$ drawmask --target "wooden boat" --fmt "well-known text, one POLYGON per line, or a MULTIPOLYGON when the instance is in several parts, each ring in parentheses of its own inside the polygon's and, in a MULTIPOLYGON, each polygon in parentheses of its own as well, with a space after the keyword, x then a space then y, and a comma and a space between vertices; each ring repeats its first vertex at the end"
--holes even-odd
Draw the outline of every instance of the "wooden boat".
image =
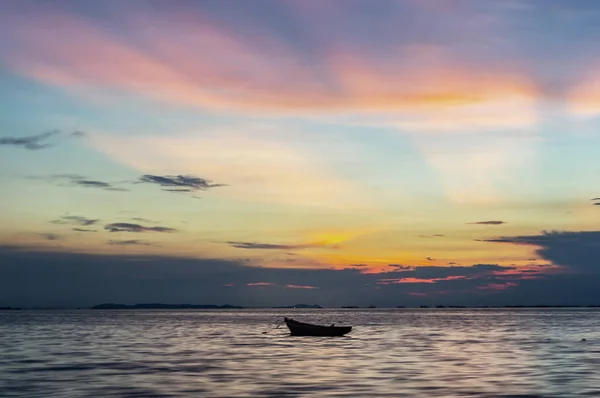
POLYGON ((284 318, 285 322, 288 327, 290 331, 292 336, 342 336, 348 333, 352 330, 352 326, 323 326, 300 322, 289 318, 284 318))

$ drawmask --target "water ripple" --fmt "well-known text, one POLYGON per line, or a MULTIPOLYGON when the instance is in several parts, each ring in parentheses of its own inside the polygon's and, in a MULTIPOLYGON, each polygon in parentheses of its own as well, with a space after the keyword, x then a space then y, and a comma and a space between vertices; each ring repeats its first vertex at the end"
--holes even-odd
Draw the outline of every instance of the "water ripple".
POLYGON ((0 350, 4 355, 0 356, 0 396, 7 397, 330 397, 524 397, 600 397, 600 354, 600 311, 592 309, 501 310, 497 309, 465 310, 436 309, 422 310, 394 310, 291 310, 284 314, 281 310, 207 311, 9 311, 0 313, 0 350), (342 338, 296 338, 273 326, 285 315, 316 322, 357 325, 352 334, 342 338))

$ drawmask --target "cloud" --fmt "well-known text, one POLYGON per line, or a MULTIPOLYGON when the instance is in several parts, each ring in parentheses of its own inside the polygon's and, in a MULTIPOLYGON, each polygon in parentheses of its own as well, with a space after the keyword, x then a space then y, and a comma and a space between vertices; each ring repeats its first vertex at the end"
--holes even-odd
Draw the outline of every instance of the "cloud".
POLYGON ((467 278, 464 276, 455 275, 451 276, 437 278, 431 278, 427 279, 423 278, 405 277, 399 278, 382 278, 377 280, 377 284, 391 284, 414 283, 421 283, 432 284, 436 283, 440 281, 449 281, 462 279, 467 278))
POLYGON ((112 245, 121 246, 137 245, 140 246, 155 246, 155 244, 141 240, 110 240, 109 239, 108 244, 112 245))
POLYGON ((393 272, 411 271, 415 271, 415 267, 407 265, 393 264, 388 264, 388 267, 390 267, 394 268, 393 272))
POLYGON ((498 225, 505 224, 505 222, 503 221, 492 220, 490 221, 482 221, 467 223, 469 224, 488 225, 498 225))
POLYGON ((528 235, 500 237, 480 240, 485 242, 502 243, 533 246, 537 247, 535 253, 542 258, 556 265, 561 266, 576 272, 582 272, 590 274, 600 274, 600 268, 597 261, 600 257, 600 231, 544 231, 538 235, 528 235))
POLYGON ((318 287, 312 286, 302 285, 298 285, 288 284, 284 286, 285 288, 294 289, 318 289, 318 287))
POLYGON ((173 228, 163 227, 160 226, 148 227, 139 224, 127 223, 113 223, 105 225, 104 229, 110 232, 133 232, 137 233, 146 232, 161 232, 165 233, 176 232, 177 230, 173 228))
POLYGON ((63 238, 59 235, 54 233, 39 233, 38 235, 47 240, 53 241, 57 240, 61 240, 63 238))
POLYGON ((273 250, 294 250, 328 246, 328 243, 323 243, 315 242, 317 243, 299 244, 274 244, 266 243, 248 242, 228 241, 227 244, 233 247, 241 249, 250 249, 273 250))
POLYGON ((329 306, 374 304, 378 306, 451 304, 464 305, 546 304, 586 304, 598 302, 597 286, 600 281, 600 274, 550 274, 538 279, 510 279, 506 276, 492 274, 509 268, 491 264, 481 264, 470 267, 415 266, 412 270, 393 271, 377 274, 364 274, 355 269, 343 270, 253 267, 242 261, 148 255, 87 254, 37 248, 0 245, 0 301, 22 306, 33 305, 43 306, 58 305, 81 306, 109 302, 174 302, 277 306, 308 302, 329 306), (520 284, 506 291, 477 288, 493 284, 504 284, 508 282, 520 284), (285 287, 289 285, 314 287, 316 289, 285 287))
POLYGON ((48 148, 54 145, 47 143, 41 143, 51 137, 60 133, 59 131, 50 131, 37 135, 21 137, 0 137, 0 145, 20 146, 26 149, 32 150, 36 150, 48 148))
POLYGON ((150 223, 158 223, 161 221, 156 221, 140 217, 133 217, 135 218, 131 218, 131 220, 136 221, 150 223))
POLYGON ((78 232, 90 233, 97 232, 97 230, 86 229, 78 228, 72 228, 73 231, 78 232))
POLYGON ((158 185, 165 188, 162 189, 167 192, 184 193, 194 192, 200 190, 206 190, 213 188, 227 186, 224 184, 216 184, 209 180, 193 175, 179 175, 175 176, 171 175, 162 176, 146 174, 141 177, 139 181, 143 183, 149 183, 158 185))
MULTIPOLYGON (((64 135, 60 130, 53 130, 36 135, 19 137, 0 137, 0 146, 4 145, 7 146, 15 146, 30 150, 37 150, 49 148, 57 145, 46 141, 53 136, 64 135)), ((68 135, 68 137, 80 138, 86 135, 83 131, 76 131, 68 135)))
POLYGON ((93 180, 83 176, 75 174, 54 174, 56 175, 44 176, 39 176, 27 177, 33 179, 41 179, 56 183, 60 185, 66 184, 66 186, 77 186, 87 188, 96 188, 111 191, 129 191, 129 189, 118 187, 113 184, 115 183, 104 182, 106 181, 93 180))
POLYGON ((77 225, 88 226, 96 224, 100 220, 96 219, 91 219, 81 216, 64 215, 66 216, 61 216, 59 220, 54 220, 50 223, 57 224, 73 224, 77 225))
POLYGON ((529 125, 535 117, 535 99, 539 95, 532 74, 515 59, 510 48, 494 43, 497 52, 488 51, 497 32, 471 21, 488 19, 489 15, 443 15, 412 2, 385 6, 390 11, 383 17, 390 30, 370 29, 356 36, 356 27, 365 24, 365 11, 354 3, 343 7, 344 22, 332 27, 329 20, 318 19, 313 15, 302 20, 292 5, 286 17, 302 23, 265 23, 271 11, 257 12, 237 7, 222 11, 225 15, 212 15, 215 7, 203 5, 190 7, 180 4, 143 10, 126 7, 119 9, 124 28, 117 30, 87 23, 85 18, 67 10, 34 7, 25 16, 17 13, 8 18, 10 37, 20 51, 7 51, 6 62, 23 75, 79 93, 102 88, 112 91, 131 93, 165 102, 219 111, 271 114, 293 114, 388 113, 400 115, 399 122, 407 126, 436 125, 446 128, 457 121, 476 130, 500 124, 529 125), (465 48, 463 43, 471 37, 482 37, 486 45, 465 48), (406 14, 416 21, 428 21, 431 25, 416 26, 403 23, 406 14), (161 17, 165 25, 151 27, 143 22, 161 17), (298 26, 296 34, 290 34, 290 25, 298 26), (312 45, 304 45, 307 37, 312 37, 312 45), (53 32, 53 41, 47 35, 48 30, 53 32))

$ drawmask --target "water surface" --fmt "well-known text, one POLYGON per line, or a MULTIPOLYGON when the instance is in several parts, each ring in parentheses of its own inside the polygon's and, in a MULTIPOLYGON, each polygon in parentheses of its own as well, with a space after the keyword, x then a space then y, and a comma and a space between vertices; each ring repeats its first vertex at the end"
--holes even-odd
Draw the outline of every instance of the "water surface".
POLYGON ((0 311, 0 397, 444 397, 600 397, 600 311, 595 309, 399 309, 395 310, 210 310, 164 311, 142 310, 0 311), (349 336, 334 338, 290 337, 285 328, 272 329, 285 315, 311 322, 356 325, 349 336))

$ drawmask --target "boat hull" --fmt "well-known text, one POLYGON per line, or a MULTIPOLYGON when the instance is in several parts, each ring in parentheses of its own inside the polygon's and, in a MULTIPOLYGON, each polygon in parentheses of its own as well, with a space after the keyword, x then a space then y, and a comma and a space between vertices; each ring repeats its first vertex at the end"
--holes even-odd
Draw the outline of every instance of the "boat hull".
POLYGON ((292 319, 285 318, 285 322, 292 336, 308 336, 331 337, 342 336, 348 333, 352 330, 352 326, 327 326, 315 325, 296 321, 292 319))

